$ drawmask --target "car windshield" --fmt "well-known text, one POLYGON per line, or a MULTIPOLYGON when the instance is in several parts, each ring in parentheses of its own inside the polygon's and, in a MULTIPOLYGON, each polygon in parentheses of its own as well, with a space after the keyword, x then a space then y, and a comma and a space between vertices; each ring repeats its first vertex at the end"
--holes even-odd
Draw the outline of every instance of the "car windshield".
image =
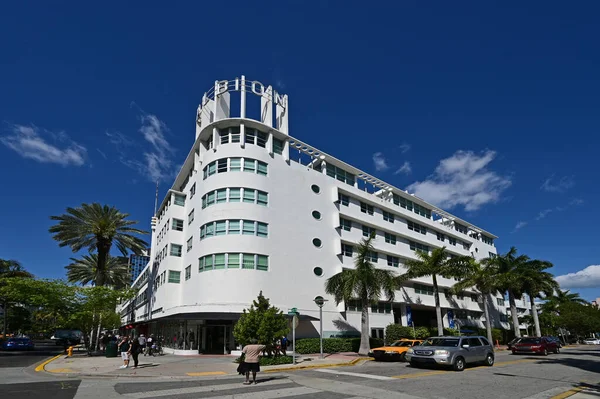
POLYGON ((397 341, 392 344, 389 346, 396 347, 408 347, 412 346, 412 341, 397 341))
POLYGON ((520 342, 518 343, 527 344, 538 344, 542 341, 538 338, 522 338, 520 342))
POLYGON ((420 345, 425 346, 432 346, 453 347, 458 347, 459 340, 458 339, 446 338, 431 338, 426 340, 420 345))

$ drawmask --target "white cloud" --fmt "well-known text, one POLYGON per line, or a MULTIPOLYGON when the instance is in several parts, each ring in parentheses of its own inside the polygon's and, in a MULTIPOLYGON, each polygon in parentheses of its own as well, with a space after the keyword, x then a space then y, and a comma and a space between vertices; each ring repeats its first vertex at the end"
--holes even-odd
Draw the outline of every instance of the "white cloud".
POLYGON ((412 172, 412 168, 409 161, 405 161, 403 165, 393 173, 396 174, 404 174, 408 175, 409 174, 412 172))
POLYGON ((375 152, 372 157, 376 171, 384 171, 389 169, 389 166, 382 152, 375 152))
POLYGON ((519 221, 516 225, 513 231, 514 232, 515 232, 526 226, 529 223, 524 221, 519 221))
MULTIPOLYGON (((540 220, 544 218, 549 214, 555 210, 553 209, 547 209, 540 211, 537 217, 536 216, 536 220, 540 220)), ((557 210, 558 212, 558 209, 557 210)))
POLYGON ((73 141, 63 132, 53 133, 33 125, 28 126, 20 125, 9 125, 9 135, 0 137, 0 142, 20 155, 25 158, 34 160, 43 163, 52 163, 64 166, 72 165, 79 166, 84 165, 87 155, 87 149, 83 146, 73 141))
POLYGON ((574 206, 578 206, 583 204, 584 202, 584 200, 580 199, 573 199, 569 204, 569 205, 574 206))
POLYGON ((573 273, 568 273, 568 274, 555 277, 555 279, 559 284, 562 289, 579 288, 597 288, 600 284, 600 265, 590 265, 584 269, 573 273))
POLYGON ((545 191, 550 192, 564 192, 571 188, 575 185, 574 176, 565 176, 555 181, 555 175, 552 175, 544 181, 540 188, 545 191))
POLYGON ((466 211, 474 211, 487 204, 499 201, 501 195, 511 184, 510 178, 501 176, 494 172, 487 169, 488 165, 492 162, 496 155, 495 151, 489 151, 479 154, 469 151, 458 151, 450 157, 442 160, 433 173, 427 180, 413 183, 406 188, 416 195, 443 208, 452 208, 463 205, 466 211))
POLYGON ((102 151, 100 149, 96 148, 97 152, 106 160, 107 159, 107 155, 102 151))
POLYGON ((409 151, 411 149, 411 145, 406 143, 404 143, 400 145, 399 148, 401 151, 401 153, 405 153, 409 151))

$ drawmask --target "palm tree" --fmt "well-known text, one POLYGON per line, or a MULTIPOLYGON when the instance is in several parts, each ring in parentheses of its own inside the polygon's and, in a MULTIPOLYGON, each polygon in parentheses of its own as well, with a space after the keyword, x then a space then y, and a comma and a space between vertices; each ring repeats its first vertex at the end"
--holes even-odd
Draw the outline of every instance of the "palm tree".
POLYGON ((472 287, 481 293, 484 306, 485 321, 488 341, 493 342, 491 322, 490 319, 490 298, 498 292, 496 277, 496 270, 493 266, 485 265, 471 258, 471 268, 465 278, 464 278, 453 286, 452 291, 456 293, 472 287))
MULTIPOLYGON (((16 260, 10 260, 0 259, 0 279, 7 278, 33 278, 33 275, 25 270, 23 266, 16 260)), ((3 298, 2 304, 4 313, 3 320, 3 335, 6 335, 7 331, 8 309, 8 298, 3 298)))
POLYGON ((361 341, 359 350, 359 354, 363 355, 367 355, 370 350, 368 309, 370 304, 377 303, 384 293, 388 301, 393 301, 395 296, 396 284, 395 275, 392 271, 377 269, 370 260, 370 256, 374 252, 373 241, 375 237, 372 235, 367 239, 362 239, 357 248, 357 254, 354 261, 355 269, 344 269, 339 273, 329 278, 326 282, 325 290, 328 294, 333 295, 336 305, 343 301, 347 302, 353 299, 360 299, 361 307, 361 341))
POLYGON ((553 266, 550 262, 536 260, 532 260, 522 265, 523 269, 519 271, 522 287, 522 292, 526 293, 529 297, 531 308, 531 315, 532 315, 537 337, 541 336, 541 332, 537 308, 535 304, 535 298, 542 298, 541 293, 546 298, 551 297, 556 290, 559 290, 559 286, 554 279, 553 275, 545 270, 553 266))
POLYGON ((505 255, 499 255, 481 260, 486 265, 496 268, 498 286, 501 292, 508 292, 512 321, 515 337, 520 338, 521 336, 515 298, 521 296, 521 279, 519 272, 525 268, 522 266, 531 260, 525 255, 516 255, 517 251, 515 247, 512 247, 505 255))
POLYGON ((59 216, 51 216, 51 219, 60 222, 49 229, 55 240, 59 241, 59 247, 69 246, 74 253, 86 248, 90 251, 97 250, 97 272, 96 286, 105 286, 107 273, 107 264, 113 243, 125 257, 129 250, 139 255, 147 246, 146 242, 131 234, 148 234, 147 232, 129 226, 136 225, 136 221, 125 220, 130 214, 120 212, 116 207, 103 206, 97 203, 87 204, 83 203, 79 208, 67 208, 67 213, 59 216))
POLYGON ((109 257, 107 261, 105 269, 102 270, 98 268, 98 254, 93 254, 85 255, 80 259, 71 258, 72 263, 65 267, 67 270, 67 278, 70 283, 80 283, 84 285, 91 283, 97 285, 96 281, 103 280, 105 285, 111 286, 117 289, 123 288, 130 284, 130 276, 127 263, 124 258, 116 257, 109 257))
POLYGON ((433 283, 433 288, 435 301, 437 321, 438 334, 443 336, 443 326, 437 278, 440 276, 446 278, 461 278, 468 275, 468 273, 471 268, 471 257, 462 256, 451 258, 445 247, 434 249, 430 254, 423 251, 415 251, 417 260, 407 260, 404 265, 408 271, 396 279, 399 285, 409 280, 417 278, 431 276, 433 283))

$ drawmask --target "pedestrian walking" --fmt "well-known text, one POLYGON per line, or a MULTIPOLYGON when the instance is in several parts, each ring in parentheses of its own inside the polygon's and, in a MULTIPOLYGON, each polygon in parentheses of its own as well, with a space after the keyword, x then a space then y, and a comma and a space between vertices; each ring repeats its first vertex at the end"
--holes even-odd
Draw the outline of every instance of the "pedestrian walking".
POLYGON ((140 347, 140 353, 145 352, 145 349, 147 344, 147 340, 144 334, 140 334, 138 340, 140 347))
POLYGON ((139 338, 137 339, 133 339, 130 346, 129 351, 130 358, 132 358, 134 362, 134 364, 133 368, 136 369, 138 366, 138 358, 139 354, 141 351, 141 347, 140 343, 139 338))
POLYGON ((120 341, 119 346, 119 350, 123 361, 123 365, 119 367, 122 369, 128 368, 129 362, 129 356, 130 342, 129 338, 126 336, 120 341))
POLYGON ((250 372, 252 372, 253 379, 252 382, 256 385, 256 373, 260 371, 259 361, 262 354, 266 347, 267 346, 258 344, 256 339, 251 339, 250 344, 245 346, 241 352, 245 355, 242 366, 242 369, 245 373, 245 380, 244 385, 250 385, 251 383, 249 379, 250 372))
POLYGON ((144 356, 148 355, 151 356, 152 354, 152 347, 154 343, 154 339, 153 335, 151 335, 147 338, 146 347, 146 351, 144 352, 144 356))

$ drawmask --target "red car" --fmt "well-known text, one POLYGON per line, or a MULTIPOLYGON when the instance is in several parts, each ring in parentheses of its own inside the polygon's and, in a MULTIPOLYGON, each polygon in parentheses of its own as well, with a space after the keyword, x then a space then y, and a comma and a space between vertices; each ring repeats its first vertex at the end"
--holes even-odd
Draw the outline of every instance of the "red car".
POLYGON ((513 345, 512 350, 512 354, 541 354, 547 356, 550 351, 557 354, 560 353, 560 349, 556 341, 549 339, 545 337, 526 337, 521 339, 513 345))

